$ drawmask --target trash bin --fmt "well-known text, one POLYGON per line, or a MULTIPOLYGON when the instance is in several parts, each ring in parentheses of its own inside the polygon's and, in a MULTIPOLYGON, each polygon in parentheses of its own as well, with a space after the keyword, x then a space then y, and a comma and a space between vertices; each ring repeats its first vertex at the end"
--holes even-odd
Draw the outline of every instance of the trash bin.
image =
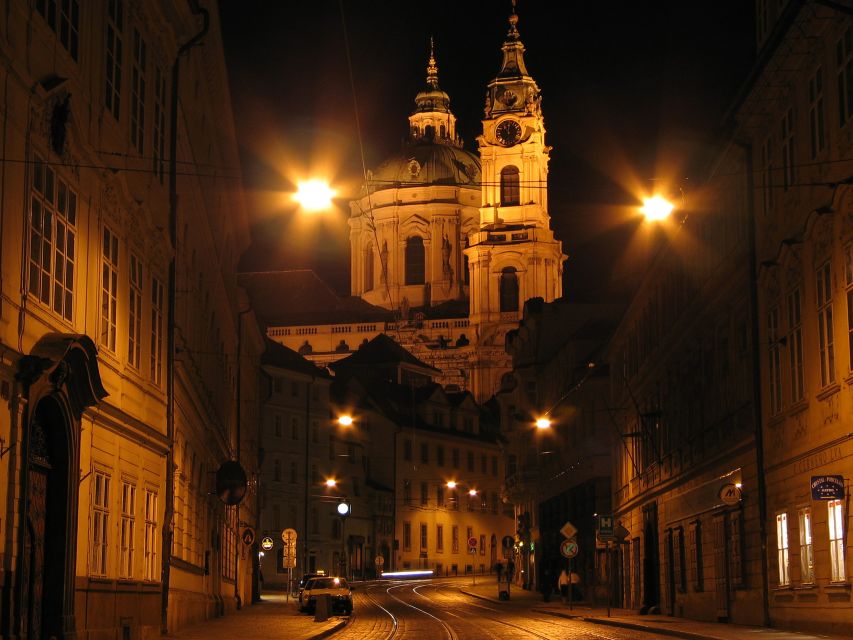
POLYGON ((328 620, 330 613, 330 608, 329 595, 327 594, 317 595, 315 601, 315 611, 314 622, 324 622, 328 620))

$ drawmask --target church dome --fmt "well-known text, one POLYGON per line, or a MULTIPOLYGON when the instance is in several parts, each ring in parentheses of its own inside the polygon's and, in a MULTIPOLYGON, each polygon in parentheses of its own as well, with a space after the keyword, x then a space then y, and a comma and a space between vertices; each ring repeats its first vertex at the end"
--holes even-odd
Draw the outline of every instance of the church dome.
POLYGON ((400 153, 385 160, 372 174, 371 185, 375 191, 392 188, 409 187, 420 185, 444 184, 466 186, 479 189, 481 177, 479 156, 461 148, 439 143, 422 143, 408 146, 400 153))

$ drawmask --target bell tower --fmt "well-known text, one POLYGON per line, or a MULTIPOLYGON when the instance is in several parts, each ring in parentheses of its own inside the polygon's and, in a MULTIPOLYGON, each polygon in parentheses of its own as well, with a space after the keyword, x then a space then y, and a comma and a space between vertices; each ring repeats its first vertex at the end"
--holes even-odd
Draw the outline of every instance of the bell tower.
POLYGON ((550 147, 545 144, 545 126, 541 108, 541 93, 536 82, 528 73, 524 59, 524 48, 517 28, 518 17, 513 6, 506 38, 502 46, 502 64, 497 76, 489 82, 486 94, 482 133, 477 139, 481 161, 482 181, 479 229, 470 235, 465 253, 468 259, 470 284, 470 323, 476 330, 479 362, 475 366, 474 393, 481 399, 486 389, 497 389, 500 375, 509 369, 508 357, 503 351, 505 333, 517 326, 525 301, 538 296, 549 302, 562 295, 562 265, 567 257, 549 225, 547 179, 550 147))

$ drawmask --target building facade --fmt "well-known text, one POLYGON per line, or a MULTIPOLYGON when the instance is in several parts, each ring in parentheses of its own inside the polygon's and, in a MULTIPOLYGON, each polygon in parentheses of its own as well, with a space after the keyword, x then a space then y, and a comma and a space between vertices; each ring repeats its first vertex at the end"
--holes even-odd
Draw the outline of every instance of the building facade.
MULTIPOLYGON (((220 465, 255 447, 257 375, 250 372, 251 354, 259 353, 261 336, 252 318, 241 316, 235 278, 236 259, 248 245, 248 228, 239 181, 211 181, 195 168, 198 160, 232 168, 238 162, 216 14, 171 3, 79 2, 39 3, 4 1, 0 32, 4 163, 0 191, 0 236, 3 287, 0 293, 0 385, 5 409, 0 414, 0 564, 0 633, 5 637, 150 637, 237 606, 251 598, 252 559, 237 541, 239 522, 256 518, 251 491, 241 506, 226 507, 218 500, 212 479, 220 465), (178 178, 176 158, 185 162, 178 178), (187 52, 190 40, 202 47, 187 52)), ((256 467, 248 456, 242 460, 250 474, 256 467)))
POLYGON ((851 348, 853 265, 850 177, 853 57, 853 18, 844 8, 809 4, 757 2, 759 63, 735 113, 741 137, 751 150, 759 275, 763 429, 767 491, 769 611, 773 625, 849 635, 853 632, 851 605, 850 480, 853 463, 850 418, 853 360, 851 348), (835 482, 836 490, 821 494, 812 490, 828 479, 835 482))

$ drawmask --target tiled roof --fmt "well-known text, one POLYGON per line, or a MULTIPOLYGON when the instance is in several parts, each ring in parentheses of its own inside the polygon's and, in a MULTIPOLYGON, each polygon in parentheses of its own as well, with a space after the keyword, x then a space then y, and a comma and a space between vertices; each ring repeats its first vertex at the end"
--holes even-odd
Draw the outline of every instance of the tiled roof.
POLYGON ((267 338, 265 340, 265 349, 261 357, 262 364, 297 372, 315 377, 332 378, 326 370, 319 368, 299 354, 295 351, 281 344, 267 338))

